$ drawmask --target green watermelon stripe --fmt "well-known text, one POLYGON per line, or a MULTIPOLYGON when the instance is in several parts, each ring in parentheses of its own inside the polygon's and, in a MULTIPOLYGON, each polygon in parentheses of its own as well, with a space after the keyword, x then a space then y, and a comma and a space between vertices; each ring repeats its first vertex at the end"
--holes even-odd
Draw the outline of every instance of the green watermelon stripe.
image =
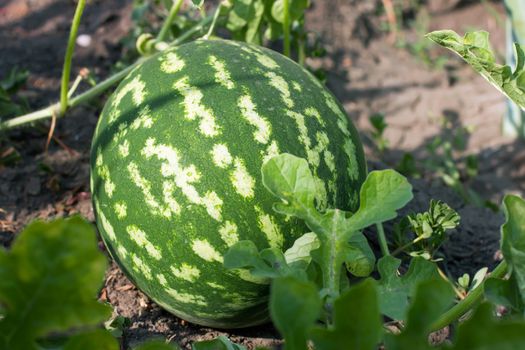
POLYGON ((270 57, 266 55, 258 48, 254 46, 247 46, 242 44, 238 42, 233 42, 228 42, 229 45, 237 46, 243 51, 256 58, 258 62, 266 68, 271 69, 275 69, 280 67, 278 63, 270 57))
POLYGON ((156 216, 160 216, 171 217, 172 210, 169 206, 167 207, 160 204, 150 190, 152 186, 150 181, 149 181, 141 175, 138 165, 134 162, 130 162, 127 167, 128 173, 129 171, 129 176, 133 183, 137 187, 141 190, 146 204, 149 208, 151 213, 156 216))
POLYGON ((97 211, 99 218, 98 222, 102 227, 104 230, 104 232, 111 241, 116 242, 117 238, 116 237, 115 231, 113 227, 104 214, 97 205, 96 211, 97 211))
POLYGON ((147 280, 151 280, 153 279, 152 274, 152 272, 149 264, 145 263, 145 262, 142 257, 134 253, 131 256, 133 264, 133 267, 136 271, 141 273, 143 277, 147 279, 147 280))

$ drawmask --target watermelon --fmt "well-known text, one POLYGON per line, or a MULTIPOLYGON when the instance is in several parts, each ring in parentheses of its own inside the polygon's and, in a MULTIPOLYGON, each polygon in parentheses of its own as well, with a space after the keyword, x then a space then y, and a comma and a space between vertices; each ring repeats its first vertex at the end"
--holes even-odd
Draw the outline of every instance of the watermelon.
POLYGON ((285 249, 307 230, 303 222, 274 213, 271 205, 277 200, 263 187, 260 171, 262 164, 274 155, 287 152, 308 160, 317 182, 316 204, 321 210, 329 206, 352 211, 358 206, 358 191, 366 173, 365 160, 357 132, 332 94, 301 66, 280 54, 265 48, 227 40, 198 40, 166 51, 145 61, 127 76, 108 100, 97 125, 91 149, 91 190, 98 228, 110 254, 136 286, 166 310, 190 322, 220 328, 248 327, 267 321, 268 281, 255 278, 244 270, 226 270, 222 263, 224 253, 238 240, 252 240, 260 250, 270 246, 285 249))

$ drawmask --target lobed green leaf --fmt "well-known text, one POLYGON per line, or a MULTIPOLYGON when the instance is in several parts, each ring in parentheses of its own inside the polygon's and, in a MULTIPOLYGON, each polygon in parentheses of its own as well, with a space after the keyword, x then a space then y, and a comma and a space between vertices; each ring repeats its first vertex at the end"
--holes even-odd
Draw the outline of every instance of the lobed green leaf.
POLYGON ((239 345, 232 342, 225 336, 220 336, 215 339, 207 341, 203 341, 192 344, 192 350, 247 350, 244 346, 239 345))
POLYGON ((9 251, 0 250, 0 302, 3 306, 3 317, 0 321, 0 349, 22 349, 26 350, 37 349, 36 339, 52 333, 64 332, 79 328, 97 325, 111 316, 111 307, 97 302, 96 297, 103 280, 107 264, 106 258, 98 248, 95 232, 92 226, 78 216, 68 219, 60 219, 48 223, 38 221, 27 226, 17 238, 9 251))
POLYGON ((402 261, 391 256, 385 256, 379 260, 377 266, 380 277, 378 289, 380 307, 381 313, 395 320, 405 320, 409 302, 416 292, 418 285, 424 281, 433 280, 439 280, 440 278, 435 264, 422 258, 416 257, 412 259, 407 272, 401 278, 398 274, 398 269, 402 261))
POLYGON ((459 36, 457 33, 451 30, 442 30, 429 33, 427 37, 438 44, 456 53, 461 57, 475 70, 494 86, 517 104, 521 109, 525 109, 525 54, 521 45, 515 44, 516 67, 514 71, 507 65, 501 65, 496 63, 495 54, 491 49, 489 43, 489 34, 484 31, 467 32, 464 37, 459 36))
POLYGON ((337 209, 330 209, 321 214, 315 207, 316 181, 309 169, 307 161, 289 154, 281 154, 267 161, 262 168, 263 183, 272 194, 282 200, 273 207, 277 212, 302 219, 317 236, 320 245, 319 249, 309 251, 322 270, 324 284, 329 286, 331 296, 337 296, 339 291, 335 286, 341 273, 340 268, 343 263, 351 273, 359 277, 367 277, 373 270, 375 262, 375 257, 366 239, 360 232, 364 228, 375 223, 390 220, 397 215, 396 210, 404 206, 412 197, 411 186, 403 176, 392 170, 378 171, 370 173, 362 186, 360 194, 360 207, 354 215, 337 209))
POLYGON ((416 286, 414 297, 408 310, 406 326, 403 332, 399 335, 388 334, 385 339, 386 350, 404 350, 409 349, 428 350, 433 349, 428 342, 428 338, 431 324, 448 309, 452 305, 454 298, 454 294, 450 284, 441 279, 434 279, 421 282, 416 286))
POLYGON ((320 244, 319 240, 314 232, 309 232, 298 238, 294 243, 291 248, 285 251, 284 255, 287 262, 290 266, 298 265, 301 266, 306 267, 310 264, 311 260, 311 252, 319 248, 320 244))
POLYGON ((283 277, 274 280, 271 287, 270 300, 270 315, 275 326, 283 336, 285 341, 284 350, 308 350, 307 346, 308 332, 320 316, 322 303, 318 293, 317 286, 311 282, 298 280, 292 277, 283 277))
MULTIPOLYGON (((289 5, 289 9, 290 23, 303 17, 305 11, 309 6, 309 0, 289 0, 290 4, 289 5)), ((272 17, 279 23, 284 23, 284 0, 276 0, 273 4, 271 9, 272 17)))
POLYGON ((316 327, 309 333, 314 344, 316 350, 338 350, 342 349, 351 350, 376 350, 382 334, 382 320, 379 312, 378 295, 375 281, 371 279, 367 279, 351 288, 335 300, 333 309, 334 321, 334 325, 332 329, 316 327))
POLYGON ((132 350, 178 350, 180 349, 177 345, 173 344, 169 344, 164 341, 160 340, 150 340, 146 342, 142 344, 141 344, 132 350))
POLYGON ((487 299, 494 304, 504 306, 510 314, 514 314, 523 315, 525 308, 520 292, 520 290, 515 278, 511 277, 510 279, 488 278, 485 282, 483 287, 484 289, 484 294, 487 299))
POLYGON ((256 246, 252 241, 244 240, 236 243, 228 250, 224 256, 224 266, 229 269, 239 269, 241 268, 248 269, 252 275, 257 278, 266 279, 276 278, 284 276, 294 276, 302 280, 306 280, 305 266, 289 266, 283 253, 278 248, 268 248, 258 251, 256 246))
POLYGON ((280 206, 276 206, 276 210, 285 214, 293 214, 305 216, 301 214, 306 211, 314 208, 314 202, 316 191, 315 179, 310 171, 306 160, 286 153, 272 158, 265 163, 262 167, 262 180, 265 187, 275 196, 279 198, 283 201, 280 206))
POLYGON ((456 340, 450 349, 455 350, 461 350, 465 349, 474 350, 482 350, 489 349, 508 350, 521 349, 525 343, 525 323, 523 320, 517 321, 499 321, 495 319, 492 304, 484 303, 477 308, 472 316, 458 327, 456 340))
MULTIPOLYGON (((256 14, 255 7, 256 1, 248 0, 237 0, 233 2, 232 7, 229 12, 228 21, 226 25, 227 28, 232 31, 236 31, 239 30, 245 26, 251 21, 253 20, 256 14)), ((195 1, 200 1, 198 0, 192 0, 195 1)))
POLYGON ((370 275, 374 269, 376 258, 366 238, 362 233, 359 232, 352 235, 344 252, 345 256, 344 260, 348 271, 357 277, 366 277, 370 275))
POLYGON ((120 347, 117 341, 112 335, 111 333, 105 330, 98 329, 88 332, 86 332, 72 336, 66 343, 63 348, 63 350, 84 350, 88 349, 107 350, 119 350, 120 347))
POLYGON ((500 281, 498 286, 495 285, 497 281, 491 281, 489 289, 492 300, 499 298, 502 300, 507 299, 506 304, 511 304, 516 310, 520 310, 523 314, 524 310, 523 306, 525 303, 525 202, 522 198, 512 195, 506 195, 503 201, 503 207, 506 219, 505 223, 501 226, 501 250, 505 260, 507 263, 511 272, 510 281, 507 283, 500 281), (516 299, 517 294, 521 300, 519 303, 516 299), (501 293, 498 298, 497 293, 501 293))
POLYGON ((397 210, 403 207, 413 198, 412 187, 405 177, 393 170, 383 170, 381 171, 374 171, 370 172, 360 190, 360 206, 358 210, 349 220, 349 225, 351 225, 354 231, 358 231, 376 223, 384 222, 392 219, 397 216, 397 210))

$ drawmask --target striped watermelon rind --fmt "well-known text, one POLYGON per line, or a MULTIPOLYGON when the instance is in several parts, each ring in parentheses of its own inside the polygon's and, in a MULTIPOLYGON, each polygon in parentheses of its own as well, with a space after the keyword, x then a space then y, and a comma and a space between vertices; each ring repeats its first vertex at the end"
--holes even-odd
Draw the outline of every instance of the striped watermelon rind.
POLYGON ((261 249, 270 246, 285 249, 307 230, 302 222, 273 213, 272 205, 275 201, 262 185, 260 169, 264 161, 279 153, 289 153, 306 158, 318 182, 317 201, 318 208, 335 207, 346 210, 356 209, 358 202, 358 191, 366 175, 366 164, 357 132, 332 94, 301 66, 274 51, 249 44, 223 40, 199 40, 169 50, 137 67, 122 82, 108 101, 101 115, 93 140, 91 154, 91 187, 98 228, 110 253, 130 279, 146 294, 165 309, 193 323, 220 328, 248 327, 268 321, 267 307, 268 289, 267 281, 257 280, 245 272, 225 270, 221 258, 231 245, 240 240, 250 239, 261 249))

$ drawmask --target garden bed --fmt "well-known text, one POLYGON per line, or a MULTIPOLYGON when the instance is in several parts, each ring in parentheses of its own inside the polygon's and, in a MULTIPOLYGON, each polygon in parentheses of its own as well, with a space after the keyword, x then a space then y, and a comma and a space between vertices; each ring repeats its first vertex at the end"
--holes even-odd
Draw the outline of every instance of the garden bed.
MULTIPOLYGON (((307 15, 307 28, 320 33, 328 51, 328 57, 310 62, 313 66, 326 68, 328 75, 328 86, 340 100, 362 134, 371 169, 395 166, 406 152, 413 154, 416 160, 422 161, 429 155, 426 147, 436 135, 445 135, 462 126, 473 126, 475 131, 467 136, 465 153, 478 154, 479 174, 468 184, 485 198, 498 204, 505 193, 524 193, 525 186, 525 144, 500 136, 500 122, 505 106, 503 97, 472 70, 456 59, 449 60, 445 69, 432 68, 406 49, 396 48, 387 34, 380 30, 382 21, 374 12, 374 6, 358 1, 317 1, 307 15), (369 115, 383 113, 389 126, 384 134, 390 147, 379 156, 370 137, 369 115), (444 128, 443 117, 449 120, 444 128)), ((9 132, 1 146, 16 148, 21 158, 16 164, 0 167, 0 244, 8 247, 14 236, 28 223, 37 218, 46 219, 79 213, 93 223, 94 218, 89 189, 89 147, 102 105, 94 103, 70 110, 66 118, 58 120, 55 136, 58 141, 52 141, 48 151, 44 151, 48 131, 46 127, 20 129, 9 132)), ((21 93, 33 110, 55 101, 59 93, 61 65, 67 40, 69 25, 75 6, 73 2, 53 0, 40 1, 16 0, 0 6, 0 40, 1 44, 0 77, 16 65, 30 71, 28 83, 21 93)), ((131 319, 123 334, 124 344, 131 345, 156 336, 173 340, 186 348, 194 340, 211 339, 222 333, 249 348, 279 344, 279 334, 270 326, 223 332, 189 324, 169 314, 150 301, 129 282, 116 265, 112 263, 100 296, 101 300, 111 302, 116 313, 131 319)), ((422 179, 412 180, 415 198, 403 212, 427 210, 429 198, 442 199, 461 214, 462 222, 445 247, 449 271, 457 277, 464 272, 472 273, 484 266, 493 267, 498 260, 499 228, 503 221, 503 214, 464 203, 455 192, 443 184, 440 178, 424 175, 422 179)), ((92 35, 92 43, 87 48, 78 48, 74 58, 75 75, 79 67, 87 67, 98 77, 106 77, 121 54, 120 40, 131 28, 130 16, 132 7, 129 1, 94 1, 86 10, 79 33, 92 35)), ((503 51, 503 28, 484 5, 477 4, 431 15, 428 29, 451 28, 461 31, 474 27, 491 31, 498 51, 503 51)), ((413 40, 417 34, 410 28, 398 34, 413 40)), ((494 6, 500 14, 503 8, 494 6)))

